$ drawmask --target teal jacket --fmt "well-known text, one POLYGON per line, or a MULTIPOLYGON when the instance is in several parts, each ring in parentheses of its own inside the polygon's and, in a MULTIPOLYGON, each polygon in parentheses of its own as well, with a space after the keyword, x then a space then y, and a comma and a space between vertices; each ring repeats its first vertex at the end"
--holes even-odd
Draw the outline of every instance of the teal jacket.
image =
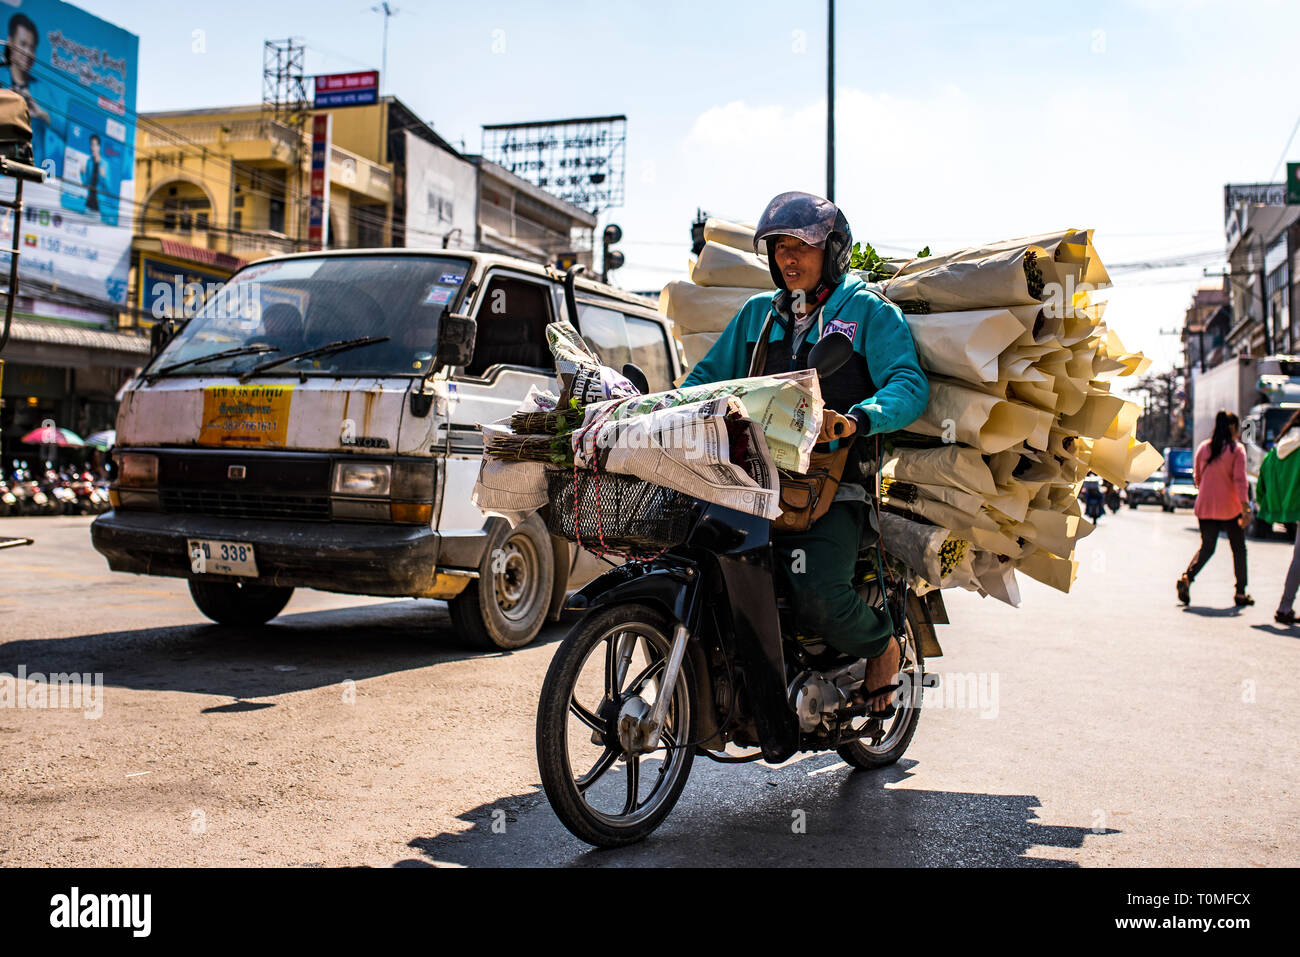
MULTIPOLYGON (((850 332, 854 347, 865 359, 877 392, 863 397, 848 413, 857 420, 862 434, 886 433, 905 428, 921 415, 929 399, 929 381, 921 369, 911 332, 900 309, 868 290, 865 283, 855 276, 845 276, 823 305, 823 334, 834 331, 850 332), (862 431, 864 419, 870 426, 862 431)), ((750 297, 709 351, 683 380, 683 387, 745 377, 750 346, 756 343, 777 292, 773 290, 750 297)), ((780 341, 786 333, 778 323, 773 321, 768 342, 780 341)), ((818 340, 818 330, 815 322, 805 341, 810 344, 818 340)))
POLYGON ((1294 431, 1280 438, 1276 448, 1269 451, 1261 465, 1255 491, 1256 504, 1259 520, 1271 523, 1288 523, 1300 521, 1300 450, 1296 450, 1296 436, 1294 431), (1285 452, 1284 456, 1279 457, 1279 450, 1285 452))

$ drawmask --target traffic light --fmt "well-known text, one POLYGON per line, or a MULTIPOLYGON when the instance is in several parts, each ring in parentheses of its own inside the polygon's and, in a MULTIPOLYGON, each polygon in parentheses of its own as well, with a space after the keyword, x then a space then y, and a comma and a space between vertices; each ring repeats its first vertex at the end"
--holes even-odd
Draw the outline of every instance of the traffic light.
POLYGON ((707 216, 703 211, 697 209, 697 216, 691 227, 692 245, 692 253, 697 256, 700 254, 706 242, 704 232, 707 216))
POLYGON ((602 281, 607 282, 610 272, 619 268, 624 264, 625 258, 622 252, 611 248, 622 239, 622 230, 618 225, 610 223, 605 227, 602 238, 602 281))

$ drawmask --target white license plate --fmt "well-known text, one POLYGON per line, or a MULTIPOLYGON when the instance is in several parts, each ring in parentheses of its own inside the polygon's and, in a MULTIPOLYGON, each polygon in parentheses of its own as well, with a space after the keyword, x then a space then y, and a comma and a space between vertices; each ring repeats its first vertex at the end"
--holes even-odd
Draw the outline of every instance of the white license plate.
POLYGON ((191 539, 186 541, 192 571, 197 574, 213 574, 246 577, 257 577, 258 573, 254 555, 254 549, 251 544, 216 540, 191 539))

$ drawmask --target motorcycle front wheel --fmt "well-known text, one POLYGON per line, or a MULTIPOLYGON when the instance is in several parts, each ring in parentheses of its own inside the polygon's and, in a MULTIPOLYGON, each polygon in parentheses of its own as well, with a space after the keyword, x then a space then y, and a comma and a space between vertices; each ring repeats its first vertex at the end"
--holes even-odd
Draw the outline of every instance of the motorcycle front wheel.
POLYGON ((674 689, 664 689, 660 682, 671 649, 673 625, 665 614, 644 605, 631 604, 595 610, 576 625, 552 658, 540 697, 537 724, 537 752, 542 785, 552 808, 569 831, 587 843, 607 849, 642 841, 663 821, 680 797, 693 761, 693 733, 696 704, 690 656, 684 657, 674 689), (630 754, 618 735, 619 715, 653 707, 659 694, 672 694, 663 727, 652 751, 630 754))

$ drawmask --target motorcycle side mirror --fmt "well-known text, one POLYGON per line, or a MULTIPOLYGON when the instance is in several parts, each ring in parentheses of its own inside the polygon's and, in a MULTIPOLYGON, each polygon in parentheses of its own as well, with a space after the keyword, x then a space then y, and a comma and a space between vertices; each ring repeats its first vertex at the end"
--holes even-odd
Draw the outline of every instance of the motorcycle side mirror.
POLYGON ((472 361, 477 325, 474 319, 466 316, 444 312, 439 322, 436 348, 435 369, 447 367, 467 366, 472 361))
POLYGON ((632 363, 628 363, 623 366, 622 373, 625 378, 643 395, 650 393, 650 389, 647 376, 638 366, 632 363))
POLYGON ((817 371, 819 378, 826 378, 838 371, 848 360, 853 353, 852 340, 842 332, 832 332, 822 337, 810 350, 808 366, 817 371))

